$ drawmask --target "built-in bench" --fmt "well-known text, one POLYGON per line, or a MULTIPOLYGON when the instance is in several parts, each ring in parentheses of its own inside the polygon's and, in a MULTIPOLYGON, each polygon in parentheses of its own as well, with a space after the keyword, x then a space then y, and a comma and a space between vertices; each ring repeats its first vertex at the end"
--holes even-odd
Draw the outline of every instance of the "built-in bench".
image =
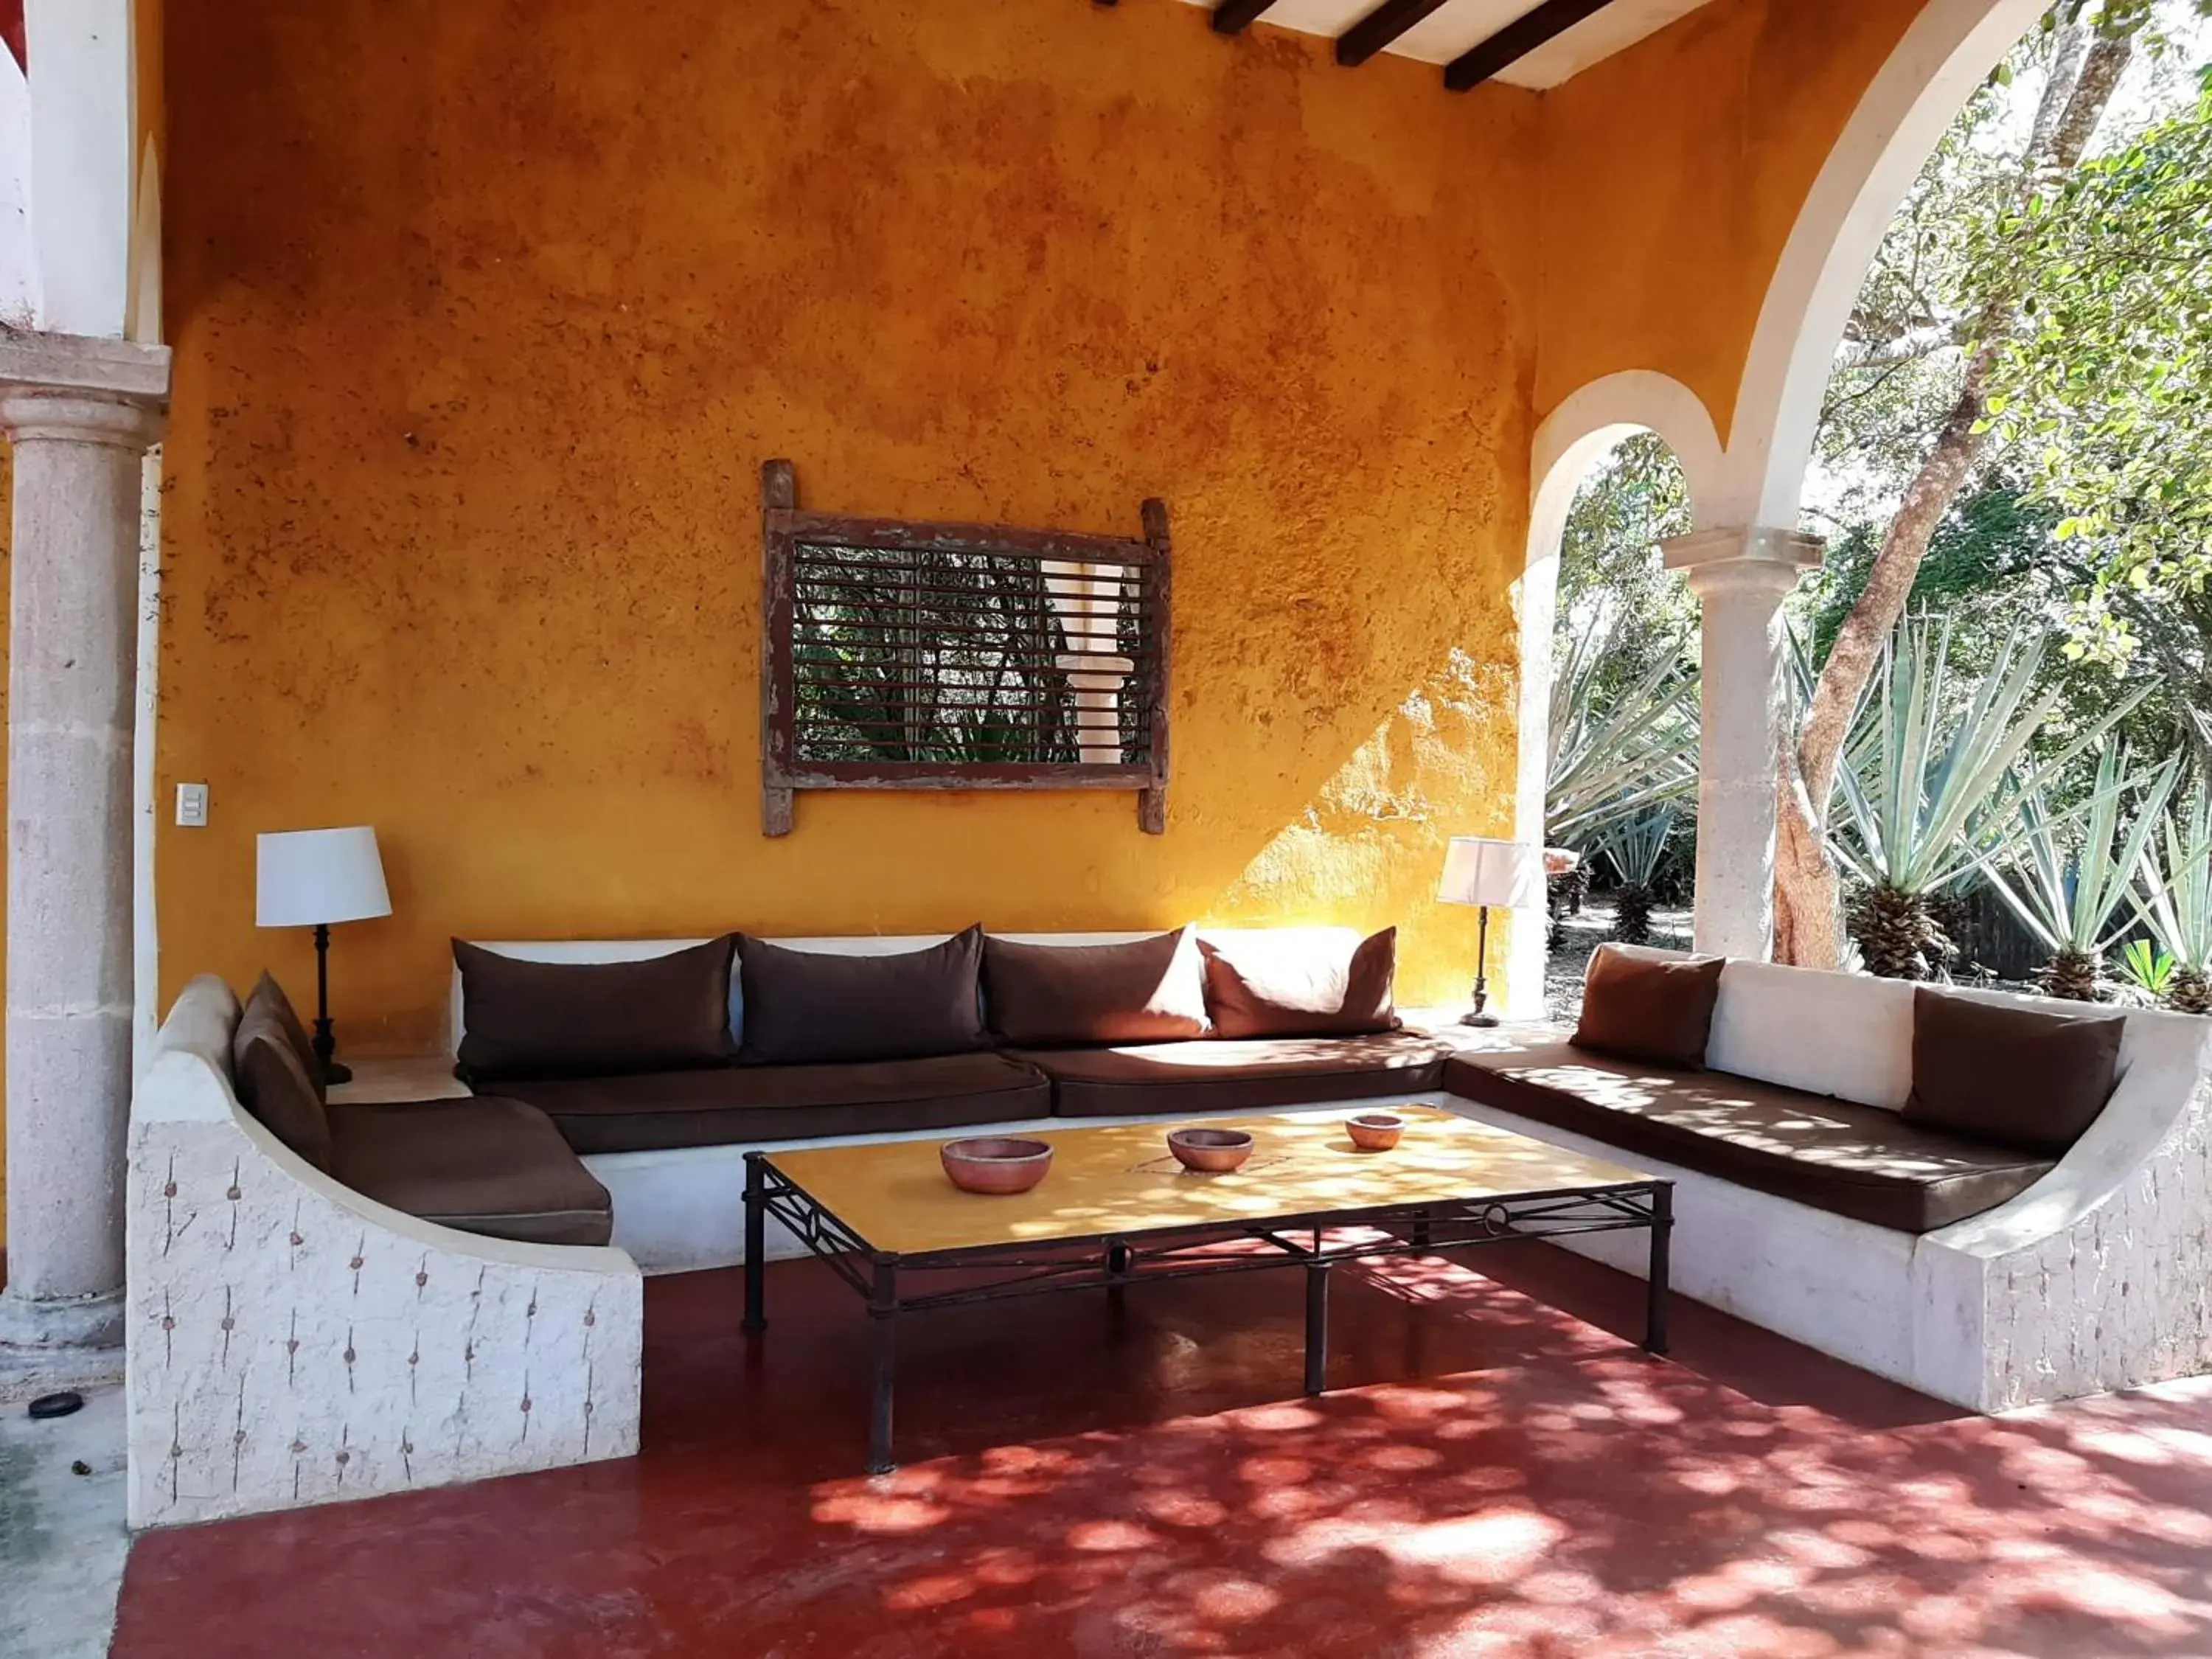
MULTIPOLYGON (((644 1271, 723 1266, 742 1260, 744 1153, 757 1147, 1308 1106, 1424 1102, 1674 1180, 1674 1284, 1685 1293, 1949 1401, 1990 1411, 2212 1369, 2212 1177, 2206 1079, 2212 1020, 2128 1010, 2110 1099, 2069 1145, 2037 1155, 1909 1122, 1899 1114, 1913 1088, 1915 988, 1864 977, 1731 962, 1721 969, 1697 1066, 1659 1066, 1578 1048, 1548 1026, 981 1048, 960 1054, 817 1065, 728 1064, 442 1085, 453 1099, 327 1105, 328 1152, 305 1157, 240 1103, 239 1003, 218 980, 193 981, 164 1025, 134 1106, 129 1191, 131 1516, 135 1524, 189 1520, 623 1455, 635 1446, 644 1271)), ((545 963, 631 962, 669 955, 691 940, 495 944, 495 953, 545 963)), ((791 940, 824 955, 908 951, 939 939, 791 940)), ((1948 989, 1934 994, 2080 1018, 2113 1011, 1948 989)), ((1601 1234, 1570 1245, 1637 1273, 1642 1255, 1601 1234)), ((1032 944, 1128 942, 1128 935, 1030 936, 1032 944)), ((453 1030, 466 1036, 466 1003, 456 976, 453 1030)))
MULTIPOLYGON (((802 1144, 848 1144, 956 1130, 996 1133, 1045 1131, 1070 1118, 1093 1123, 1386 1099, 1438 1100, 1449 1045, 1419 1030, 1245 1038, 1205 1037, 1048 1047, 1005 1045, 986 1024, 990 1047, 971 1052, 873 1061, 785 1065, 744 1063, 575 1077, 483 1079, 473 1084, 543 1110, 611 1196, 614 1241, 649 1274, 733 1266, 743 1260, 744 1154, 802 1144)), ((642 940, 481 941, 471 948, 517 961, 556 965, 601 965, 665 957, 709 941, 681 939, 642 940)), ((1197 929, 1195 940, 1208 951, 1248 955, 1255 950, 1344 958, 1364 943, 1354 929, 1319 927, 1197 929)), ((809 937, 765 941, 788 950, 833 957, 904 957, 945 945, 946 935, 912 937, 809 937)), ((993 937, 1041 949, 1139 945, 1157 934, 1016 933, 993 937)), ((450 988, 451 1049, 458 1062, 470 1027, 466 980, 458 960, 450 988)), ((772 1226, 769 1254, 782 1258, 804 1248, 772 1226)), ((743 1036, 742 986, 733 991, 732 1029, 743 1036)), ((1379 1006, 1388 1012, 1390 986, 1386 963, 1379 1006)))
MULTIPOLYGON (((642 1274, 741 1261, 743 1157, 748 1148, 983 1127, 1044 1127, 1133 1101, 1173 1116, 1438 1082, 1446 1050, 1393 1030, 1250 1042, 1193 1040, 1118 1045, 1121 1060, 1090 1079, 1076 1077, 1080 1046, 1003 1053, 978 1026, 969 1052, 814 1064, 740 1063, 745 998, 725 979, 683 1017, 706 1031, 695 1064, 593 1066, 570 1054, 550 1077, 509 1048, 472 1086, 456 1077, 405 1101, 327 1098, 303 1033, 274 986, 258 987, 248 1012, 218 978, 191 982, 164 1024, 133 1105, 128 1194, 130 1518, 138 1527, 193 1521, 622 1456, 636 1448, 642 1343, 642 1274)), ((556 963, 638 962, 672 957, 695 941, 492 946, 506 957, 556 963)), ((1267 941, 1304 958, 1348 959, 1363 941, 1346 929, 1213 934, 1224 949, 1267 941)), ((816 957, 884 955, 938 946, 941 939, 783 941, 816 957)), ((649 999, 632 1002, 644 1051, 665 1055, 672 1024, 649 999)), ((1185 971, 1173 1025, 1206 1030, 1204 998, 1185 971)), ((1157 945, 1158 935, 1030 936, 1034 945, 1157 945)), ((839 1026, 890 1017, 864 997, 835 1011, 839 1026)), ((1388 954, 1366 1017, 1389 1024, 1388 954)), ((454 1036, 466 1039, 467 1000, 456 973, 454 1036)), ((555 1017, 538 1033, 553 1051, 574 1035, 555 1017)))
MULTIPOLYGON (((1722 969, 1701 1069, 1656 1066, 1574 1048, 1555 1026, 1506 1028, 1475 1037, 1447 1069, 1447 1085, 1468 1115, 1573 1150, 1619 1158, 1677 1182, 1672 1282, 1681 1292, 1946 1401, 1990 1412, 2212 1370, 2212 1128, 2206 1118, 2212 1019, 1733 961, 1722 969), (2057 1019, 2122 1018, 2116 1084, 2094 1119, 2062 1149, 2033 1153, 1980 1136, 1932 1130, 1900 1115, 1913 1093, 1916 995, 2039 1012, 2057 1019)), ((1643 1271, 1638 1254, 1602 1236, 1569 1244, 1632 1273, 1643 1271)), ((2002 1133, 2009 1055, 1990 1055, 1990 1120, 2002 1133)))

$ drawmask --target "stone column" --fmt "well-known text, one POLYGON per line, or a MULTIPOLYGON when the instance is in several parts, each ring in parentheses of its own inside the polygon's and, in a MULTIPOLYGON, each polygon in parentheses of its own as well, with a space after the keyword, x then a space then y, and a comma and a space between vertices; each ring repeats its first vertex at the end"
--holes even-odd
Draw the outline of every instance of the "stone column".
POLYGON ((1702 709, 1694 933, 1698 952, 1765 961, 1771 954, 1778 767, 1786 716, 1786 642, 1780 605, 1806 571, 1820 564, 1822 544, 1815 538, 1767 526, 1703 531, 1662 544, 1666 567, 1681 571, 1702 606, 1702 709))
POLYGON ((122 1203, 131 1073, 133 969, 132 773, 141 459, 160 434, 167 402, 168 350, 117 341, 35 334, 0 341, 0 425, 14 443, 9 659, 6 969, 7 1287, 0 1294, 0 1346, 38 1353, 113 1346, 121 1340, 122 1203))

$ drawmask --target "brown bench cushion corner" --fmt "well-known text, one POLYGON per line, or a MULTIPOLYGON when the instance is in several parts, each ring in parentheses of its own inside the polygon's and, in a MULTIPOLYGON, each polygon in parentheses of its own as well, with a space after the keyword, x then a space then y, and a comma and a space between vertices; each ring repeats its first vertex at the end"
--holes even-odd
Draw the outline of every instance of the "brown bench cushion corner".
POLYGON ((332 1142, 331 1176, 362 1195, 428 1221, 460 1231, 530 1243, 605 1246, 611 1237, 611 1200, 543 1113, 526 1103, 495 1095, 429 1102, 333 1106, 328 1111, 332 1142))
POLYGON ((1051 1086, 1037 1071, 1003 1054, 983 1051, 907 1060, 796 1066, 757 1065, 596 1078, 507 1081, 501 1091, 541 1109, 579 1153, 605 1153, 808 1139, 850 1134, 909 1132, 1047 1116, 1050 1112, 1051 1086))
POLYGON ((1856 1104, 1720 1073, 1678 1070, 1623 1060, 1560 1042, 1455 1056, 1445 1067, 1444 1087, 1464 1098, 1583 1134, 1632 1155, 1644 1156, 1874 1224, 1917 1234, 1993 1209, 2027 1188, 2054 1166, 2051 1160, 1920 1127, 1881 1108, 1856 1104))
POLYGON ((1417 1033, 1401 1031, 1352 1036, 1285 1037, 1241 1040, 1208 1039, 1091 1048, 1020 1051, 1018 1056, 1053 1079, 1054 1115, 1073 1117, 1264 1110, 1339 1100, 1417 1093, 1439 1088, 1447 1047, 1417 1033))

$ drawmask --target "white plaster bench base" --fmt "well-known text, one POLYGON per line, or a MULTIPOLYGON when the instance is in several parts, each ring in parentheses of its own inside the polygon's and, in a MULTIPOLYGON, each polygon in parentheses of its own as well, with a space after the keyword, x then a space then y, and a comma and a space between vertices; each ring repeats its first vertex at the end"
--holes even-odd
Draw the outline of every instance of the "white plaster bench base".
POLYGON ((218 979, 195 980, 165 1024, 132 1110, 127 1217, 128 1520, 134 1528, 177 1523, 432 1486, 632 1455, 637 1450, 643 1287, 636 1265, 619 1250, 526 1245, 455 1232, 355 1194, 294 1154, 239 1108, 223 1060, 238 1006, 218 979))

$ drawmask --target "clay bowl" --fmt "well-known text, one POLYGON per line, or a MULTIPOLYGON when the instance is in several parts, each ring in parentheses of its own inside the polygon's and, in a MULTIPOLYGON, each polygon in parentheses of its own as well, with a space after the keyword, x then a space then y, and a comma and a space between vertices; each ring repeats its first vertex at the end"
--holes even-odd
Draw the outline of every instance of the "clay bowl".
POLYGON ((1346 1129, 1355 1146, 1364 1151, 1389 1151, 1398 1144, 1404 1130, 1404 1120, 1396 1115, 1379 1112, 1358 1115, 1346 1119, 1346 1129))
POLYGON ((1054 1149, 1043 1140, 1020 1137, 981 1137, 950 1141, 940 1146, 940 1160, 946 1174, 955 1186, 969 1193, 993 1195, 1009 1195, 1025 1192, 1037 1186, 1049 1171, 1054 1149))
POLYGON ((1249 1133, 1224 1129, 1188 1128, 1171 1131, 1167 1136, 1168 1146, 1175 1157, 1186 1168, 1197 1172, 1217 1173, 1231 1171, 1240 1167, 1250 1156, 1255 1144, 1249 1133))

